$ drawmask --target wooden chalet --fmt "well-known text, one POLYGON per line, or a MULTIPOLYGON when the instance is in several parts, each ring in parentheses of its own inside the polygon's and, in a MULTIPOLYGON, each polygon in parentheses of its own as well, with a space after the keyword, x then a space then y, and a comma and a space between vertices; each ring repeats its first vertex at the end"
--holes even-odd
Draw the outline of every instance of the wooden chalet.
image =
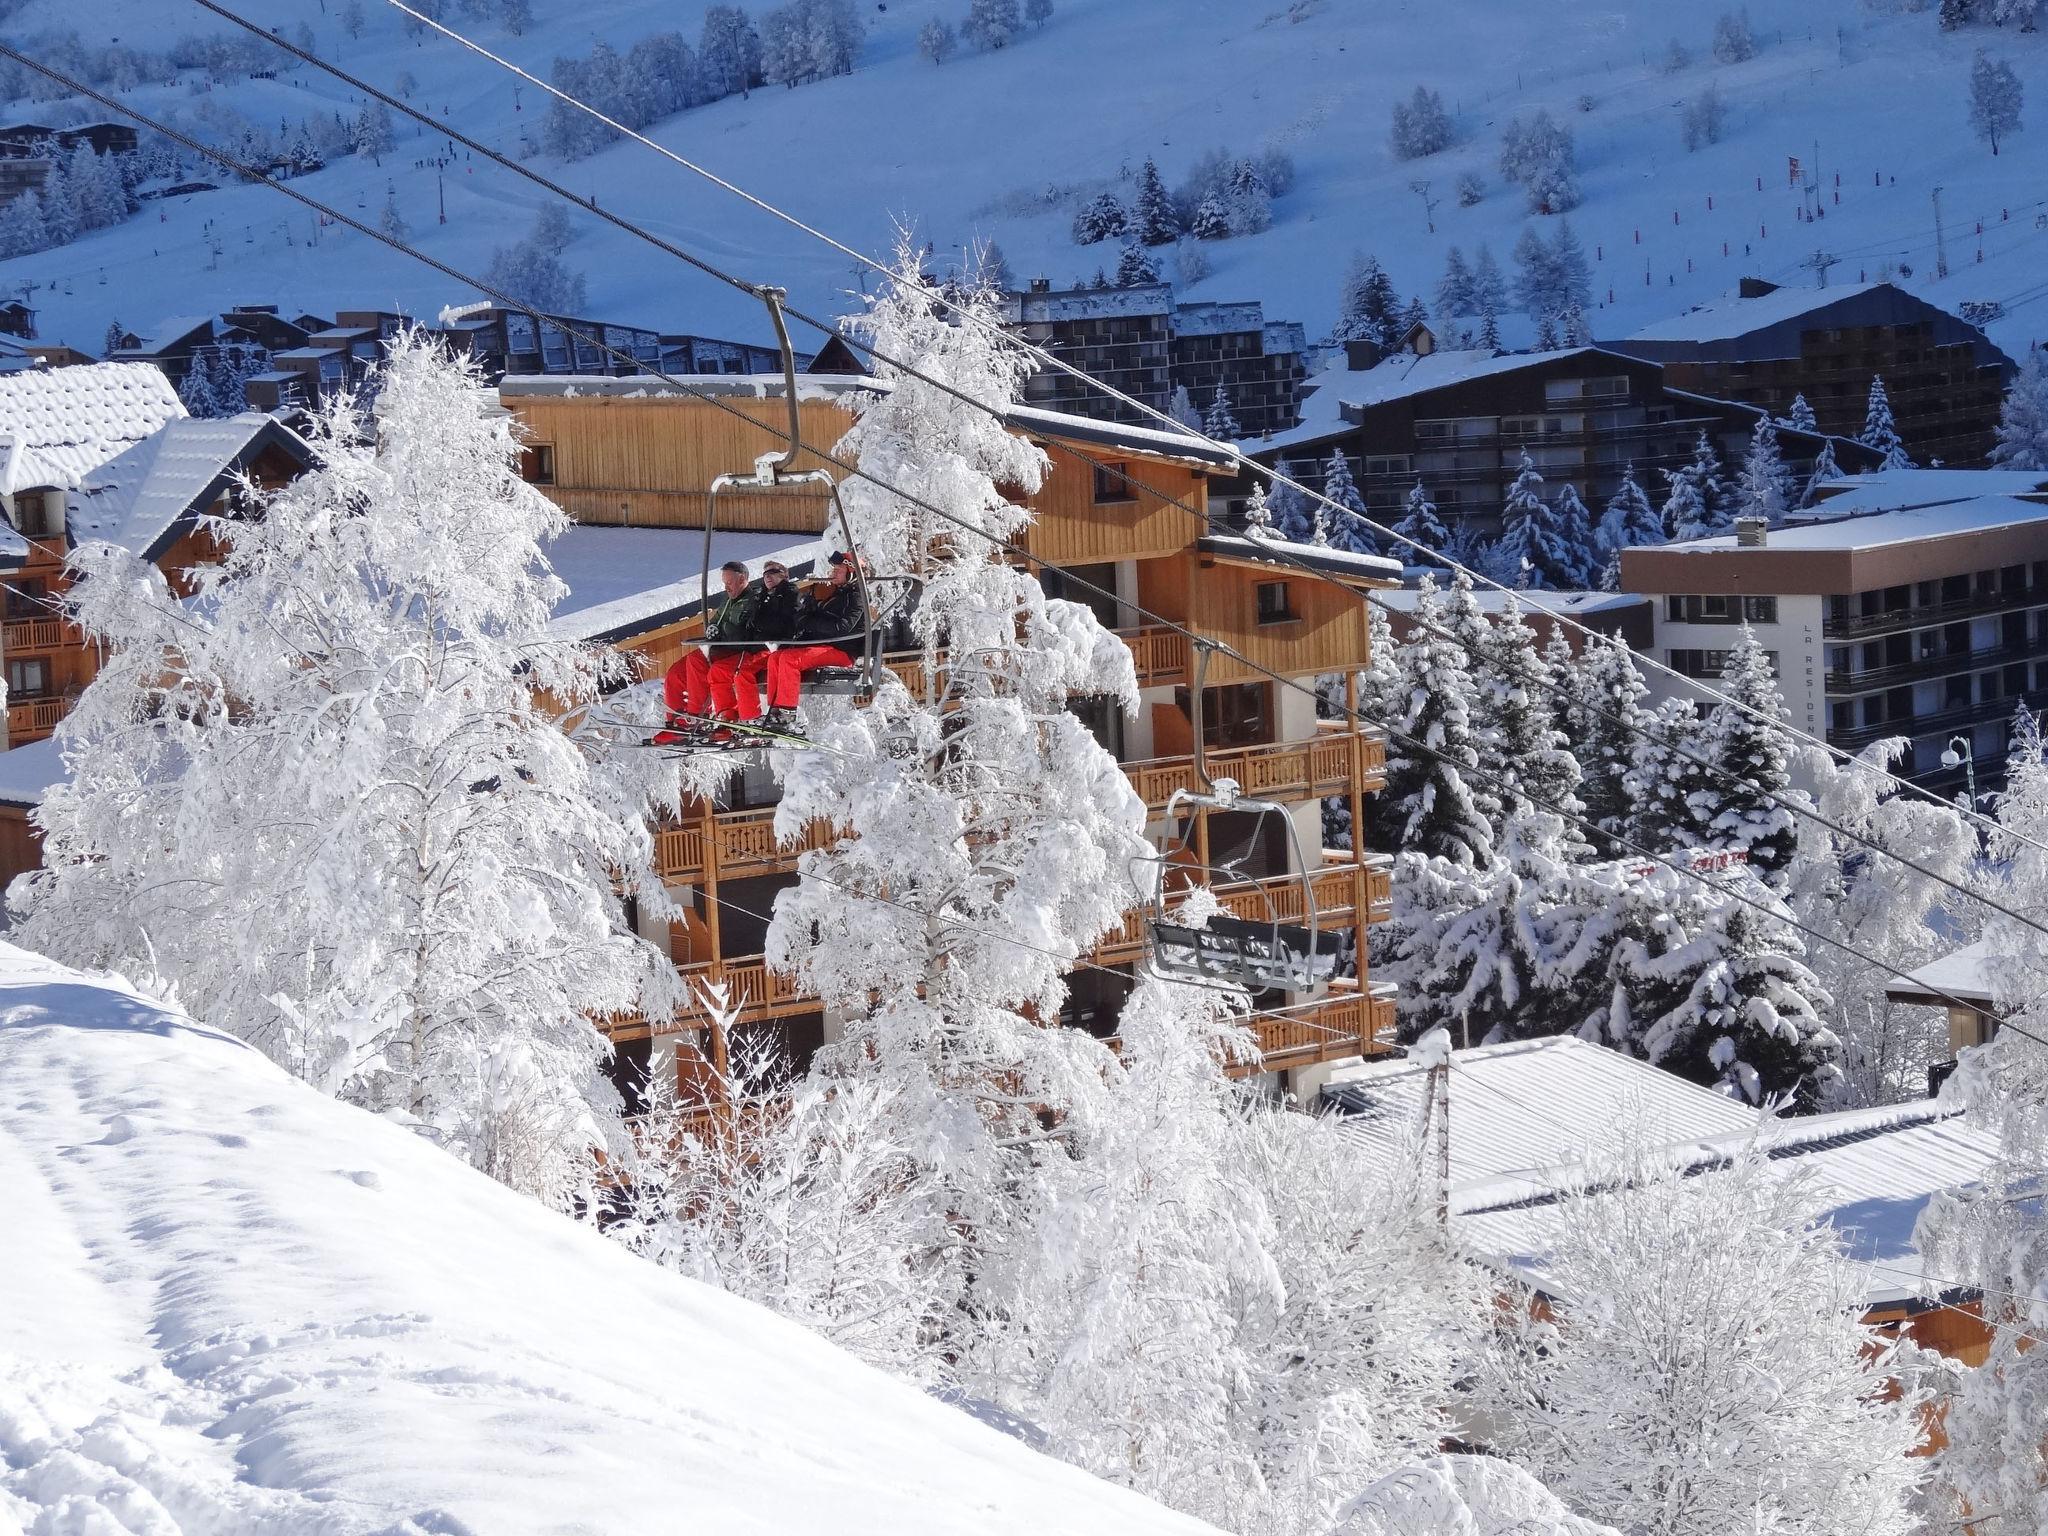
MULTIPOLYGON (((1210 530, 1210 482, 1229 471, 1228 457, 1187 437, 1020 407, 1010 427, 1046 447, 1052 461, 1026 541, 1031 551, 1112 598, 1044 573, 1047 592, 1087 604, 1129 643, 1143 702, 1133 717, 1103 699, 1074 702, 1156 815, 1176 789, 1198 790, 1189 692, 1195 674, 1187 636, 1141 617, 1139 610, 1189 627, 1289 679, 1353 672, 1367 662, 1368 629, 1360 590, 1394 584, 1391 562, 1286 545, 1287 554, 1321 563, 1335 585, 1280 562, 1272 547, 1210 530)), ((651 379, 509 377, 499 393, 527 436, 526 477, 578 521, 564 545, 574 611, 559 621, 580 638, 603 640, 640 659, 645 675, 658 676, 700 632, 698 571, 709 481, 779 448, 786 411, 780 377, 690 381, 717 398, 705 401, 651 379), (584 573, 633 566, 639 597, 584 573), (652 550, 665 547, 668 569, 652 568, 652 550)), ((1323 927, 1344 930, 1350 956, 1363 957, 1366 926, 1390 910, 1389 870, 1383 857, 1322 848, 1321 801, 1336 796, 1357 803, 1384 783, 1384 742, 1348 722, 1317 720, 1313 699, 1258 675, 1234 657, 1211 656, 1201 715, 1211 776, 1234 778, 1248 795, 1287 803, 1312 869, 1293 869, 1285 836, 1263 835, 1251 813, 1204 812, 1197 847, 1246 851, 1243 881, 1218 890, 1226 910, 1264 920, 1269 897, 1285 919, 1298 920, 1310 890, 1323 927)), ((660 868, 688 919, 653 937, 685 974, 724 978, 744 1008, 739 1029, 775 1039, 797 1064, 836 1034, 835 1022, 761 958, 775 894, 795 882, 797 857, 830 834, 820 826, 787 847, 772 832, 777 788, 764 769, 746 768, 728 792, 657 831, 660 868)), ((1280 1074, 1295 1092, 1309 1091, 1333 1063, 1386 1049, 1392 1042, 1393 1002, 1357 962, 1315 994, 1265 995, 1258 1031, 1264 1062, 1242 1071, 1280 1074)), ((720 504, 713 561, 778 554, 799 577, 828 550, 823 499, 794 493, 783 502, 755 496, 720 504)), ((608 1020, 630 1103, 650 1074, 673 1077, 687 1098, 721 1050, 695 1017, 608 1020)), ((1116 975, 1077 971, 1062 1022, 1110 1038, 1147 934, 1136 912, 1093 955, 1116 975)), ((830 448, 850 425, 849 399, 867 380, 839 374, 798 378, 803 439, 830 448)), ((913 652, 889 659, 897 674, 914 681, 922 658, 913 652)))

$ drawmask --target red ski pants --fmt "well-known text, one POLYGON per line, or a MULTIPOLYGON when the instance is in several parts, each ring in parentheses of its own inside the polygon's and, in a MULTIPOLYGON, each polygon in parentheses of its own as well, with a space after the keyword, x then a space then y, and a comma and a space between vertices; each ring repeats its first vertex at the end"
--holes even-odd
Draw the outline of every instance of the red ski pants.
POLYGON ((723 651, 708 659, 701 648, 693 648, 667 670, 664 680, 665 703, 669 712, 703 716, 708 715, 731 716, 735 713, 734 676, 742 661, 751 659, 741 652, 723 651))
POLYGON ((804 673, 822 667, 848 667, 853 664, 850 654, 837 646, 819 644, 788 646, 774 653, 768 674, 770 704, 777 709, 795 708, 799 702, 801 679, 804 673))

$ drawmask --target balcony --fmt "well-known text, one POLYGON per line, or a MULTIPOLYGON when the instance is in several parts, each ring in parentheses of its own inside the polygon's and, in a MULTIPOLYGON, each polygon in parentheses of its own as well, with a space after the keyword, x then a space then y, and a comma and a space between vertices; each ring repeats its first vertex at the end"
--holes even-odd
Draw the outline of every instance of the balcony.
POLYGON ((1968 597, 1940 604, 1889 609, 1880 613, 1824 617, 1822 632, 1828 638, 1866 637, 1895 629, 1922 627, 2022 607, 2048 604, 2048 588, 2028 587, 1993 593, 1975 593, 1968 597))
POLYGON ((2026 692, 1945 709, 1935 713, 1914 715, 1844 730, 1829 729, 1826 739, 1831 746, 1854 752, 1878 740, 1893 737, 1915 737, 1977 725, 1987 721, 2009 719, 2022 704, 2037 711, 2048 704, 2048 690, 2030 690, 2026 692))
POLYGON ((1391 1049, 1395 1041, 1395 1004, 1391 988, 1377 987, 1366 991, 1333 989, 1326 997, 1255 1018, 1250 1022, 1259 1053, 1258 1061, 1234 1063, 1225 1068, 1228 1075, 1238 1077, 1352 1057, 1376 1055, 1391 1049))
POLYGON ((4 644, 7 655, 15 655, 27 651, 43 651, 61 648, 79 639, 78 632, 69 624, 58 618, 29 618, 6 620, 4 632, 4 644))
MULTIPOLYGON (((1354 926, 1362 910, 1370 921, 1383 921, 1391 914, 1391 863, 1382 856, 1370 856, 1367 863, 1352 863, 1350 853, 1333 849, 1307 886, 1314 895, 1319 930, 1326 931, 1354 926)), ((1305 923, 1304 884, 1299 874, 1283 874, 1213 887, 1224 913, 1253 922, 1305 923)), ((1114 965, 1135 962, 1145 949, 1147 916, 1143 910, 1126 913, 1121 926, 1099 944, 1093 957, 1097 963, 1114 965)))
POLYGON ((2048 642, 1997 646, 1979 650, 1926 657, 1905 663, 1869 670, 1829 670, 1825 676, 1825 689, 1830 694, 1873 691, 1902 683, 1997 666, 2007 662, 2029 661, 2048 655, 2048 642))
POLYGON ((665 826, 656 828, 656 870, 664 880, 696 881, 713 872, 720 878, 740 878, 792 870, 801 852, 825 846, 832 840, 831 829, 822 823, 813 823, 796 842, 786 847, 777 844, 774 832, 775 807, 718 812, 714 817, 681 826, 665 826))
MULTIPOLYGON (((1233 779, 1246 796, 1287 800, 1319 798, 1347 793, 1354 778, 1362 791, 1378 790, 1385 780, 1385 743, 1377 734, 1331 731, 1312 739, 1209 752, 1204 759, 1210 780, 1233 779)), ((1195 793, 1203 790, 1191 755, 1126 763, 1124 768, 1149 810, 1162 810, 1176 790, 1195 793)))
POLYGON ((9 700, 7 708, 9 738, 18 744, 21 736, 51 732, 68 712, 71 701, 58 695, 9 700))

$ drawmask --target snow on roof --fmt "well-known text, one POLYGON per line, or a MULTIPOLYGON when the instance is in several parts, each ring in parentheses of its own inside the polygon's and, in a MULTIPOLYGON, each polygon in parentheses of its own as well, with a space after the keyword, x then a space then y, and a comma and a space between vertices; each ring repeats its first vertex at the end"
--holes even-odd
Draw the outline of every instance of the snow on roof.
POLYGON ((1229 449, 1213 446, 1205 439, 1181 432, 1114 422, 1044 408, 1018 405, 1011 407, 1006 416, 1009 425, 1063 439, 1124 448, 1130 451, 1183 460, 1215 468, 1231 468, 1238 462, 1229 449))
POLYGON ((1264 332, 1265 326, 1262 302, 1254 301, 1200 301, 1175 306, 1171 312, 1171 325, 1175 334, 1183 336, 1212 336, 1255 331, 1264 332))
POLYGON ((152 364, 119 361, 0 375, 0 492, 9 495, 36 487, 73 488, 83 476, 186 412, 165 375, 152 364))
POLYGON ((1126 318, 1169 314, 1173 308, 1171 286, 1166 284, 1145 284, 1127 287, 1078 289, 1020 293, 1004 296, 1004 318, 1011 323, 1042 323, 1100 318, 1126 318))
MULTIPOLYGON (((1525 618, 1539 615, 1543 610, 1560 611, 1577 616, 1622 611, 1651 601, 1643 594, 1596 591, 1539 591, 1513 594, 1491 589, 1475 589, 1472 595, 1481 611, 1490 615, 1503 612, 1509 595, 1516 597, 1525 618)), ((1394 612, 1413 613, 1420 598, 1419 588, 1403 587, 1378 594, 1378 600, 1394 612)))
POLYGON ((1968 1003, 1995 1004, 1995 994, 1990 973, 1988 941, 1980 940, 1913 970, 1906 978, 1895 981, 1886 987, 1886 997, 1899 1001, 1922 1002, 1946 1007, 1949 996, 1968 1003))
POLYGON ((27 807, 39 805, 49 788, 70 781, 71 773, 61 757, 56 738, 47 738, 0 752, 0 805, 27 807))
MULTIPOLYGON (((1452 1053, 1451 1189, 1492 1195, 1550 1190, 1560 1169, 1571 1167, 1624 1116, 1660 1141, 1692 1141, 1727 1132, 1747 1132, 1759 1122, 1756 1110, 1616 1050, 1566 1036, 1466 1048, 1452 1053)), ((1402 1155, 1421 1125, 1427 1072, 1412 1060, 1386 1059, 1338 1067, 1324 1090, 1325 1098, 1346 1115, 1345 1132, 1388 1156, 1402 1155)))
POLYGON ((1225 535, 1204 535, 1199 544, 1204 552, 1274 565, 1281 568, 1305 566, 1392 581, 1400 580, 1404 571, 1400 560, 1382 556, 1361 554, 1321 545, 1298 543, 1277 538, 1225 535))
MULTIPOLYGON (((1317 443, 1350 430, 1355 423, 1346 414, 1434 390, 1513 371, 1539 363, 1603 349, 1588 347, 1498 354, 1484 349, 1451 350, 1442 348, 1426 356, 1397 355, 1363 371, 1347 367, 1341 353, 1304 381, 1304 390, 1313 389, 1302 401, 1300 424, 1259 441, 1260 451, 1317 443)), ((1636 361, 1616 356, 1616 363, 1636 361)))
MULTIPOLYGON (((1933 1100, 1910 1104, 1786 1119, 1772 1123, 1761 1136, 1772 1169, 1807 1171, 1818 1181, 1829 1203, 1823 1219, 1838 1229, 1849 1257, 1864 1268, 1863 1300, 1869 1306, 1940 1296, 1954 1288, 1942 1276, 1928 1274, 1912 1238, 1918 1218, 1934 1194, 1978 1181, 1997 1158, 1999 1145, 1995 1132, 1968 1124, 1958 1108, 1933 1100)), ((1453 1203, 1461 1239, 1472 1249, 1543 1283, 1545 1256, 1554 1237, 1561 1198, 1604 1198, 1597 1194, 1559 1195, 1571 1178, 1567 1173, 1553 1190, 1532 1198, 1528 1188, 1501 1187, 1499 1200, 1483 1204, 1468 1196, 1453 1203)), ((1751 1131, 1738 1130, 1669 1148, 1674 1159, 1706 1178, 1743 1146, 1751 1131)), ((1491 1114, 1493 1107, 1466 1094, 1466 1115, 1491 1114)), ((1459 1115, 1452 1115, 1454 1158, 1459 1115)), ((1453 1071, 1453 1095, 1461 1079, 1453 1071)))
POLYGON ((1822 517, 1896 510, 1953 502, 1987 495, 2021 496, 2048 491, 2048 472, 1970 468, 1901 468, 1846 476, 1822 486, 1823 497, 1810 513, 1822 517))
POLYGON ((1729 340, 1797 318, 1811 312, 1889 285, 1878 281, 1821 288, 1783 287, 1754 298, 1727 297, 1654 323, 1628 336, 1629 341, 1708 341, 1729 340))
MULTIPOLYGON (((1894 510, 1792 523, 1769 529, 1765 545, 1751 547, 1756 552, 1863 550, 1942 537, 2048 521, 2048 504, 1996 494, 1963 498, 1894 510)), ((1658 545, 1656 553, 1723 553, 1740 549, 1733 534, 1658 545)))
MULTIPOLYGON (((701 529, 614 528, 575 524, 544 546, 545 557, 571 591, 556 607, 551 629, 567 639, 616 640, 695 615, 702 596, 703 534, 701 529)), ((798 578, 830 552, 831 542, 795 534, 718 531, 712 537, 712 567, 738 558, 756 575, 769 556, 779 556, 798 578)))
POLYGON ((162 318, 146 331, 136 333, 144 347, 168 345, 213 322, 215 317, 208 315, 180 315, 162 318))
POLYGON ((261 439, 278 435, 302 448, 305 462, 311 461, 311 450, 272 417, 257 411, 220 419, 178 418, 87 475, 68 498, 67 521, 73 543, 102 539, 149 559, 187 513, 198 509, 224 486, 237 461, 253 450, 261 439))
POLYGON ((1041 1455, 974 1416, 860 1363, 802 1326, 635 1256, 612 1240, 492 1181, 399 1124, 320 1095, 242 1044, 128 988, 0 944, 0 1078, 10 1090, 0 1127, 0 1343, 10 1435, 0 1482, 22 1528, 70 1529, 92 1509, 175 1509, 149 1528, 218 1531, 697 1531, 743 1536, 829 1531, 838 1536, 1034 1536, 1053 1531, 1189 1536, 1214 1529, 1041 1455))

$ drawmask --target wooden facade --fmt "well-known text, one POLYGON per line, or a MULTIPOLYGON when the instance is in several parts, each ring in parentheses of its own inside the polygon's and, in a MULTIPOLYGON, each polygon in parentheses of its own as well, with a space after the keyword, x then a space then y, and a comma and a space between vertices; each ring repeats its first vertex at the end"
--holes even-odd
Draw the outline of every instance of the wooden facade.
MULTIPOLYGON (((1244 793, 1291 807, 1312 868, 1259 867, 1217 892, 1226 910, 1299 918, 1307 884, 1323 927, 1349 931, 1352 952, 1363 956, 1366 927, 1387 917, 1392 893, 1384 860, 1319 847, 1322 799, 1358 801, 1384 784, 1384 742, 1344 721, 1316 721, 1312 701, 1290 695, 1246 663, 1213 652, 1202 670, 1180 623, 1288 679, 1357 670, 1367 662, 1368 630, 1361 594, 1231 548, 1208 547, 1210 481, 1223 467, 1151 435, 1076 420, 1072 437, 1059 434, 1060 418, 1028 412, 1015 428, 1048 449, 1048 476, 1030 500, 1035 519, 1022 541, 1032 557, 1064 569, 1042 574, 1048 591, 1088 606, 1131 647, 1142 695, 1139 715, 1088 714, 1155 817, 1177 791, 1200 791, 1203 775, 1236 779, 1244 793), (1197 765, 1191 691, 1201 678, 1206 761, 1197 765)), ((779 448, 785 412, 778 381, 734 380, 718 405, 635 381, 509 379, 500 393, 528 442, 527 477, 577 520, 647 527, 702 526, 709 480, 779 448)), ((774 837, 773 785, 750 782, 736 800, 698 803, 656 833, 658 871, 688 915, 666 935, 670 956, 684 975, 722 978, 741 1007, 738 1028, 774 1036, 800 1061, 832 1032, 818 1002, 766 967, 762 942, 775 891, 794 883, 801 853, 830 841, 834 829, 813 825, 786 844, 774 837)), ((1255 1024, 1262 1059, 1231 1070, 1294 1073, 1393 1047, 1393 997, 1361 974, 1262 1011, 1255 1024)), ((624 1057, 673 1078, 684 1098, 703 1091, 723 1050, 696 1018, 629 1018, 604 1021, 624 1057)), ((872 386, 859 378, 800 379, 803 438, 834 445, 849 427, 848 392, 872 386)), ((650 677, 666 670, 700 632, 694 615, 612 638, 650 677)), ((823 506, 779 512, 739 498, 719 506, 720 528, 817 534, 823 506)), ((1083 971, 1063 1022, 1113 1040, 1117 981, 1083 971)), ((1133 913, 1090 957, 1126 980, 1144 950, 1144 923, 1133 913)), ((921 688, 926 658, 910 653, 886 658, 909 687, 921 688)), ((1392 585, 1390 577, 1351 573, 1351 585, 1392 585)))

